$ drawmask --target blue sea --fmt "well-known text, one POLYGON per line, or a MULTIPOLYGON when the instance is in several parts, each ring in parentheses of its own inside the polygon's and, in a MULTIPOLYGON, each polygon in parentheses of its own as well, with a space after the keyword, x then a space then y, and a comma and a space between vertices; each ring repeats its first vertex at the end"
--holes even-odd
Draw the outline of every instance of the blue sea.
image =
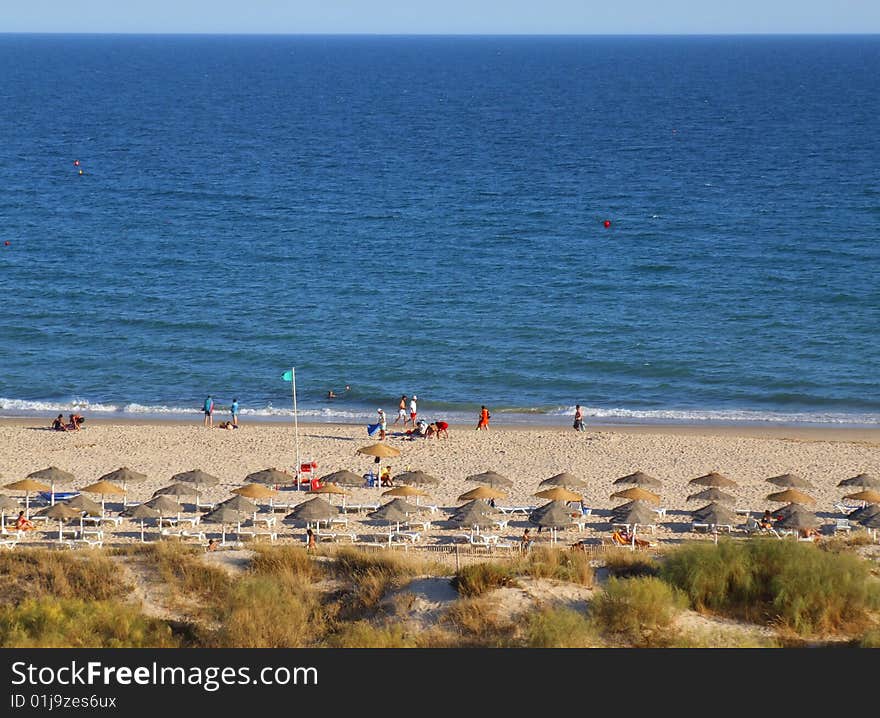
POLYGON ((77 408, 89 416, 186 415, 196 412, 209 392, 221 408, 237 396, 245 418, 290 418, 293 387, 280 376, 295 366, 300 418, 331 421, 371 421, 380 405, 393 417, 400 394, 417 394, 426 416, 474 422, 481 403, 490 407, 494 422, 568 423, 576 402, 585 406, 588 422, 766 422, 876 426, 880 420, 880 36, 572 37, 147 36, 0 35, 0 416, 40 415, 77 408))

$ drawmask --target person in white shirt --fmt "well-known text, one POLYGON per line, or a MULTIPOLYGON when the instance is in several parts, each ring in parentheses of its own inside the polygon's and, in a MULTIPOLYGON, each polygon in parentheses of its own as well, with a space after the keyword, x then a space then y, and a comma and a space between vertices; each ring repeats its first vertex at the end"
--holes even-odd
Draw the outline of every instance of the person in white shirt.
POLYGON ((410 419, 414 427, 416 423, 417 413, 417 396, 413 395, 410 401, 410 419))
POLYGON ((378 420, 380 433, 379 440, 385 440, 386 436, 387 426, 387 421, 386 416, 382 408, 378 408, 378 420))

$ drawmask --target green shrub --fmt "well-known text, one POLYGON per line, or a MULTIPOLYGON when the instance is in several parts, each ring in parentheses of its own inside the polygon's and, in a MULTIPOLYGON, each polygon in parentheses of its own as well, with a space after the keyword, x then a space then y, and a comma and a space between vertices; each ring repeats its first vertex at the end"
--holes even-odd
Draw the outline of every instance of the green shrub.
POLYGON ((530 647, 549 648, 569 648, 596 647, 602 645, 601 641, 597 635, 594 628, 584 615, 572 609, 557 607, 534 611, 528 614, 528 620, 526 630, 526 645, 530 647))
POLYGON ((151 647, 161 648, 180 646, 167 622, 145 616, 134 606, 114 601, 89 601, 43 597, 39 599, 28 599, 16 606, 0 606, 0 646, 5 648, 24 647, 33 648, 72 647, 76 648, 151 647))
POLYGON ((344 624, 329 642, 332 647, 352 648, 412 648, 418 645, 416 636, 409 632, 400 624, 392 624, 377 626, 365 620, 344 624))
POLYGON ((707 610, 742 619, 776 624, 801 635, 864 628, 873 610, 880 606, 880 594, 877 583, 870 578, 868 562, 848 553, 834 554, 800 542, 759 539, 743 543, 725 542, 715 545, 684 546, 669 554, 663 566, 662 577, 685 592, 696 610, 707 610))
POLYGON ((462 597, 476 597, 496 588, 517 586, 511 566, 494 563, 478 563, 461 567, 453 579, 453 585, 462 597))
POLYGON ((874 628, 865 633, 862 637, 858 645, 863 648, 880 648, 880 629, 874 628))
POLYGON ((679 610, 683 607, 685 600, 676 590, 658 578, 650 577, 623 579, 610 578, 603 589, 593 600, 591 609, 594 625, 603 633, 619 637, 626 641, 638 645, 657 643, 659 633, 669 628, 679 610))
POLYGON ((618 578, 627 578, 645 576, 657 576, 659 572, 659 565, 652 557, 633 551, 623 549, 619 550, 611 550, 606 553, 604 560, 605 566, 611 576, 618 578))

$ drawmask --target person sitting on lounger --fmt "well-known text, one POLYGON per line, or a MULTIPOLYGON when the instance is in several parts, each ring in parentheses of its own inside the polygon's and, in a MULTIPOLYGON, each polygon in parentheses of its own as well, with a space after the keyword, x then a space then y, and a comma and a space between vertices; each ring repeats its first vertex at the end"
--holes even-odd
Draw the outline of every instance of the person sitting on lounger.
POLYGON ((386 466, 381 470, 380 477, 380 487, 393 487, 393 481, 391 477, 391 471, 390 466, 386 466))
POLYGON ((771 512, 768 508, 764 513, 762 517, 759 521, 759 526, 763 529, 769 529, 773 527, 773 517, 771 512))
POLYGON ((219 543, 216 538, 211 538, 208 543, 206 550, 209 552, 217 551, 219 543))
POLYGON ((29 519, 24 516, 24 511, 20 511, 20 512, 15 523, 15 529, 21 531, 25 531, 32 530, 36 528, 34 524, 29 519))

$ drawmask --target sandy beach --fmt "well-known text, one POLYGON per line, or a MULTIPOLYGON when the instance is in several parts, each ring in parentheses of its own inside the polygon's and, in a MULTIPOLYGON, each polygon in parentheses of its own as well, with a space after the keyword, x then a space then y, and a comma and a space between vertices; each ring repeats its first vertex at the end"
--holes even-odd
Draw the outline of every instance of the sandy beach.
MULTIPOLYGON (((399 458, 388 460, 393 474, 418 469, 436 476, 441 482, 423 502, 453 508, 459 495, 477 486, 465 477, 491 469, 509 477, 515 484, 499 505, 541 505, 545 501, 534 497, 540 481, 565 470, 583 478, 591 487, 584 493, 585 502, 595 510, 581 533, 570 528, 563 540, 608 536, 607 510, 622 502, 609 498, 616 478, 640 470, 662 480, 661 505, 669 511, 655 533, 660 543, 690 537, 688 512, 703 503, 686 501, 686 496, 700 489, 687 484, 690 479, 716 470, 738 482, 736 506, 757 512, 780 506, 763 498, 776 489, 764 479, 792 471, 813 483, 818 515, 830 523, 836 512, 834 505, 846 491, 836 486, 839 481, 862 472, 880 473, 880 430, 852 430, 812 428, 694 427, 675 426, 593 427, 583 433, 559 427, 526 428, 493 427, 487 432, 476 432, 472 426, 451 426, 449 439, 409 441, 390 431, 387 443, 403 452, 399 458)), ((169 485, 172 474, 199 468, 222 478, 219 486, 206 490, 203 500, 220 501, 231 497, 230 490, 243 484, 246 474, 269 467, 293 470, 296 460, 294 427, 286 424, 246 424, 237 430, 208 429, 194 422, 119 422, 90 420, 81 432, 53 432, 43 419, 11 419, 0 422, 0 452, 3 485, 49 465, 74 473, 77 481, 55 490, 81 488, 122 465, 148 475, 149 481, 130 487, 128 500, 148 500, 158 488, 169 485)), ((373 443, 361 425, 305 424, 299 425, 300 458, 317 462, 319 476, 345 468, 361 475, 371 469, 373 459, 355 453, 357 448, 373 443)), ((360 538, 380 533, 385 526, 352 512, 348 529, 360 538)), ((382 488, 352 488, 345 500, 349 503, 386 502, 382 488)), ((136 523, 123 522, 118 529, 105 531, 105 543, 135 541, 139 536, 136 523)), ((422 539, 429 543, 449 541, 456 531, 436 522, 422 539)), ((304 527, 279 523, 279 541, 303 541, 304 527)), ((519 516, 501 535, 515 541, 528 524, 519 516)), ((304 491, 283 490, 279 500, 294 504, 312 497, 304 491)), ((442 511, 423 517, 442 522, 447 516, 442 511)), ((108 497, 109 509, 122 508, 108 497)), ((27 541, 39 540, 42 532, 35 532, 27 541)), ((204 525, 209 535, 216 527, 204 525)))

